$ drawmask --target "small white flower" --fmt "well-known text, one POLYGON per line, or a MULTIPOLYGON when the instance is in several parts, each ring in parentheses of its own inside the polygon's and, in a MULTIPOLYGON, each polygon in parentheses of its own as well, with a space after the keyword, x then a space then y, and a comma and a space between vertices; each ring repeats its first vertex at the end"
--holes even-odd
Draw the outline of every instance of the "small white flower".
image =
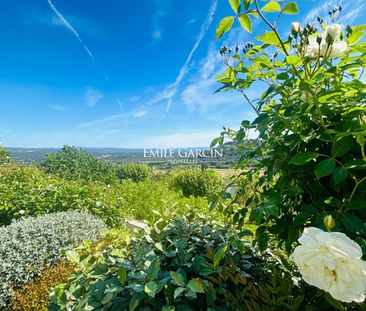
POLYGON ((22 215, 24 215, 25 214, 25 210, 19 210, 19 214, 22 215))
POLYGON ((306 282, 330 293, 336 299, 345 302, 363 302, 365 299, 366 285, 366 262, 361 259, 362 255, 362 251, 359 245, 344 234, 339 232, 325 232, 317 228, 311 227, 305 229, 303 234, 299 239, 300 245, 296 247, 291 257, 295 263, 306 282))
POLYGON ((293 22, 292 25, 292 32, 294 33, 298 33, 300 30, 300 23, 296 22, 293 22))
MULTIPOLYGON (((346 50, 348 46, 347 42, 343 41, 339 41, 341 42, 334 42, 331 48, 329 56, 331 58, 336 58, 342 55, 346 50)), ((329 54, 329 51, 328 52, 329 54)))
POLYGON ((99 201, 97 201, 95 205, 97 206, 95 207, 99 207, 103 204, 99 201))
POLYGON ((337 24, 327 25, 325 32, 324 33, 324 38, 325 40, 328 36, 328 34, 331 38, 333 42, 338 38, 343 30, 343 25, 337 24))

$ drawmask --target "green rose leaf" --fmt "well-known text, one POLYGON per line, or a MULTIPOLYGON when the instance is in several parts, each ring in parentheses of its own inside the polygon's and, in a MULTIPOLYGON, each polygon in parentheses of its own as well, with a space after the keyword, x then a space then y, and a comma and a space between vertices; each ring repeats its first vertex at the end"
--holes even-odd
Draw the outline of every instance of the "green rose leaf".
POLYGON ((315 159, 321 155, 315 152, 304 152, 292 157, 292 158, 289 163, 295 165, 303 165, 315 159))
POLYGON ((339 167, 335 169, 333 173, 332 178, 335 184, 336 185, 337 185, 345 180, 348 176, 348 174, 346 169, 342 167, 339 167))
POLYGON ((239 16, 238 19, 241 25, 247 32, 251 33, 252 31, 252 25, 250 17, 247 14, 243 14, 239 16))
POLYGON ((265 12, 279 12, 281 11, 281 7, 278 2, 274 1, 270 1, 272 2, 267 3, 261 10, 265 12))
POLYGON ((314 172, 317 178, 319 179, 323 177, 331 175, 335 169, 336 165, 335 159, 331 158, 330 159, 326 159, 319 162, 315 168, 314 172))
POLYGON ((350 232, 359 234, 363 232, 364 230, 364 222, 357 216, 348 213, 344 215, 343 215, 340 220, 343 226, 349 230, 350 232))
POLYGON ((290 2, 292 3, 288 3, 283 9, 283 12, 287 14, 297 14, 299 12, 297 4, 294 2, 290 2))
POLYGON ((233 24, 234 20, 234 17, 232 16, 222 18, 216 30, 215 39, 218 39, 222 37, 224 33, 228 32, 231 28, 233 24))
POLYGON ((335 142, 332 147, 332 155, 335 157, 339 157, 345 154, 352 148, 353 144, 353 140, 352 136, 344 136, 346 137, 342 137, 335 142))
POLYGON ((234 12, 238 14, 240 10, 240 0, 229 0, 230 5, 232 8, 234 12))

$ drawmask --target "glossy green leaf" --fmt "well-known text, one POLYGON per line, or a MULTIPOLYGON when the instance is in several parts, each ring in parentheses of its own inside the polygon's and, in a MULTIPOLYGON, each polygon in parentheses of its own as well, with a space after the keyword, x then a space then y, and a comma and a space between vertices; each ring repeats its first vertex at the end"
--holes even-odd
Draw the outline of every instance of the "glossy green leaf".
POLYGON ((185 290, 185 288, 179 287, 175 289, 174 294, 174 299, 175 299, 181 295, 185 290))
POLYGON ((198 293, 204 293, 205 291, 203 282, 199 279, 193 279, 189 281, 187 285, 187 288, 191 289, 193 292, 198 293))
POLYGON ((180 273, 173 271, 172 272, 171 270, 170 275, 172 279, 176 285, 184 287, 185 285, 185 279, 180 273))
POLYGON ((158 257, 156 257, 151 263, 147 271, 147 276, 149 281, 156 279, 159 273, 160 269, 160 258, 158 257))
POLYGON ((332 178, 335 184, 336 185, 337 185, 345 180, 348 176, 348 174, 346 169, 342 167, 339 167, 335 169, 333 173, 332 178))
POLYGON ((233 24, 234 20, 234 17, 232 16, 222 18, 216 30, 215 37, 215 39, 218 39, 222 37, 224 33, 228 32, 231 28, 233 24))
POLYGON ((217 268, 222 259, 224 258, 228 250, 228 245, 224 245, 215 253, 214 258, 214 268, 217 268))
POLYGON ((336 165, 336 163, 334 159, 332 158, 328 158, 330 159, 325 159, 319 162, 316 166, 314 172, 317 178, 319 179, 323 177, 331 175, 335 169, 336 165))
POLYGON ((353 146, 353 140, 352 136, 346 136, 339 139, 333 144, 332 149, 332 155, 335 157, 339 157, 347 153, 353 146))
POLYGON ((147 283, 146 282, 144 289, 145 293, 149 296, 153 298, 155 297, 157 289, 158 289, 158 285, 155 281, 151 281, 147 283))
POLYGON ((357 216, 347 213, 348 214, 344 214, 340 219, 341 222, 350 232, 359 234, 363 232, 364 230, 364 222, 357 216))
POLYGON ((319 157, 321 155, 315 152, 304 152, 295 156, 291 159, 289 163, 295 165, 303 165, 319 157))
POLYGON ((125 268, 121 267, 120 267, 118 271, 117 277, 119 282, 122 284, 124 284, 126 280, 127 274, 127 272, 125 268))

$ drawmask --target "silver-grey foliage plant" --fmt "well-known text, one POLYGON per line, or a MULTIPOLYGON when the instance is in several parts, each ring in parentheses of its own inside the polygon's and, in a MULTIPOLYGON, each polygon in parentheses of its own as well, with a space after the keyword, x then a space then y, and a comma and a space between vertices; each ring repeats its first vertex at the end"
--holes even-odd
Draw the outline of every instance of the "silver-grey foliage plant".
POLYGON ((28 282, 40 274, 44 268, 48 267, 59 261, 63 258, 65 251, 71 249, 76 246, 82 241, 87 239, 93 241, 99 238, 101 232, 106 228, 103 222, 88 213, 72 211, 48 214, 40 217, 22 218, 5 227, 0 227, 0 310, 6 308, 12 289, 23 284, 28 282))

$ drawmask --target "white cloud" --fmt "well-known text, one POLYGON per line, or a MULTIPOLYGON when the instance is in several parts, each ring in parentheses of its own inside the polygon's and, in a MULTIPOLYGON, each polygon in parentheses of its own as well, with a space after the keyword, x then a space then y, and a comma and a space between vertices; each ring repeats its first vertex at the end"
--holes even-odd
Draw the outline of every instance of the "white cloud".
POLYGON ((86 106, 91 107, 95 106, 104 96, 101 92, 97 90, 92 88, 88 88, 85 93, 84 100, 86 106))
POLYGON ((152 31, 151 35, 152 39, 151 44, 155 44, 161 40, 162 40, 163 36, 163 30, 162 21, 169 13, 170 12, 171 0, 153 0, 154 11, 152 15, 152 31))
POLYGON ((132 113, 133 118, 134 117, 138 117, 137 118, 145 116, 148 112, 147 110, 143 109, 136 111, 132 113))

